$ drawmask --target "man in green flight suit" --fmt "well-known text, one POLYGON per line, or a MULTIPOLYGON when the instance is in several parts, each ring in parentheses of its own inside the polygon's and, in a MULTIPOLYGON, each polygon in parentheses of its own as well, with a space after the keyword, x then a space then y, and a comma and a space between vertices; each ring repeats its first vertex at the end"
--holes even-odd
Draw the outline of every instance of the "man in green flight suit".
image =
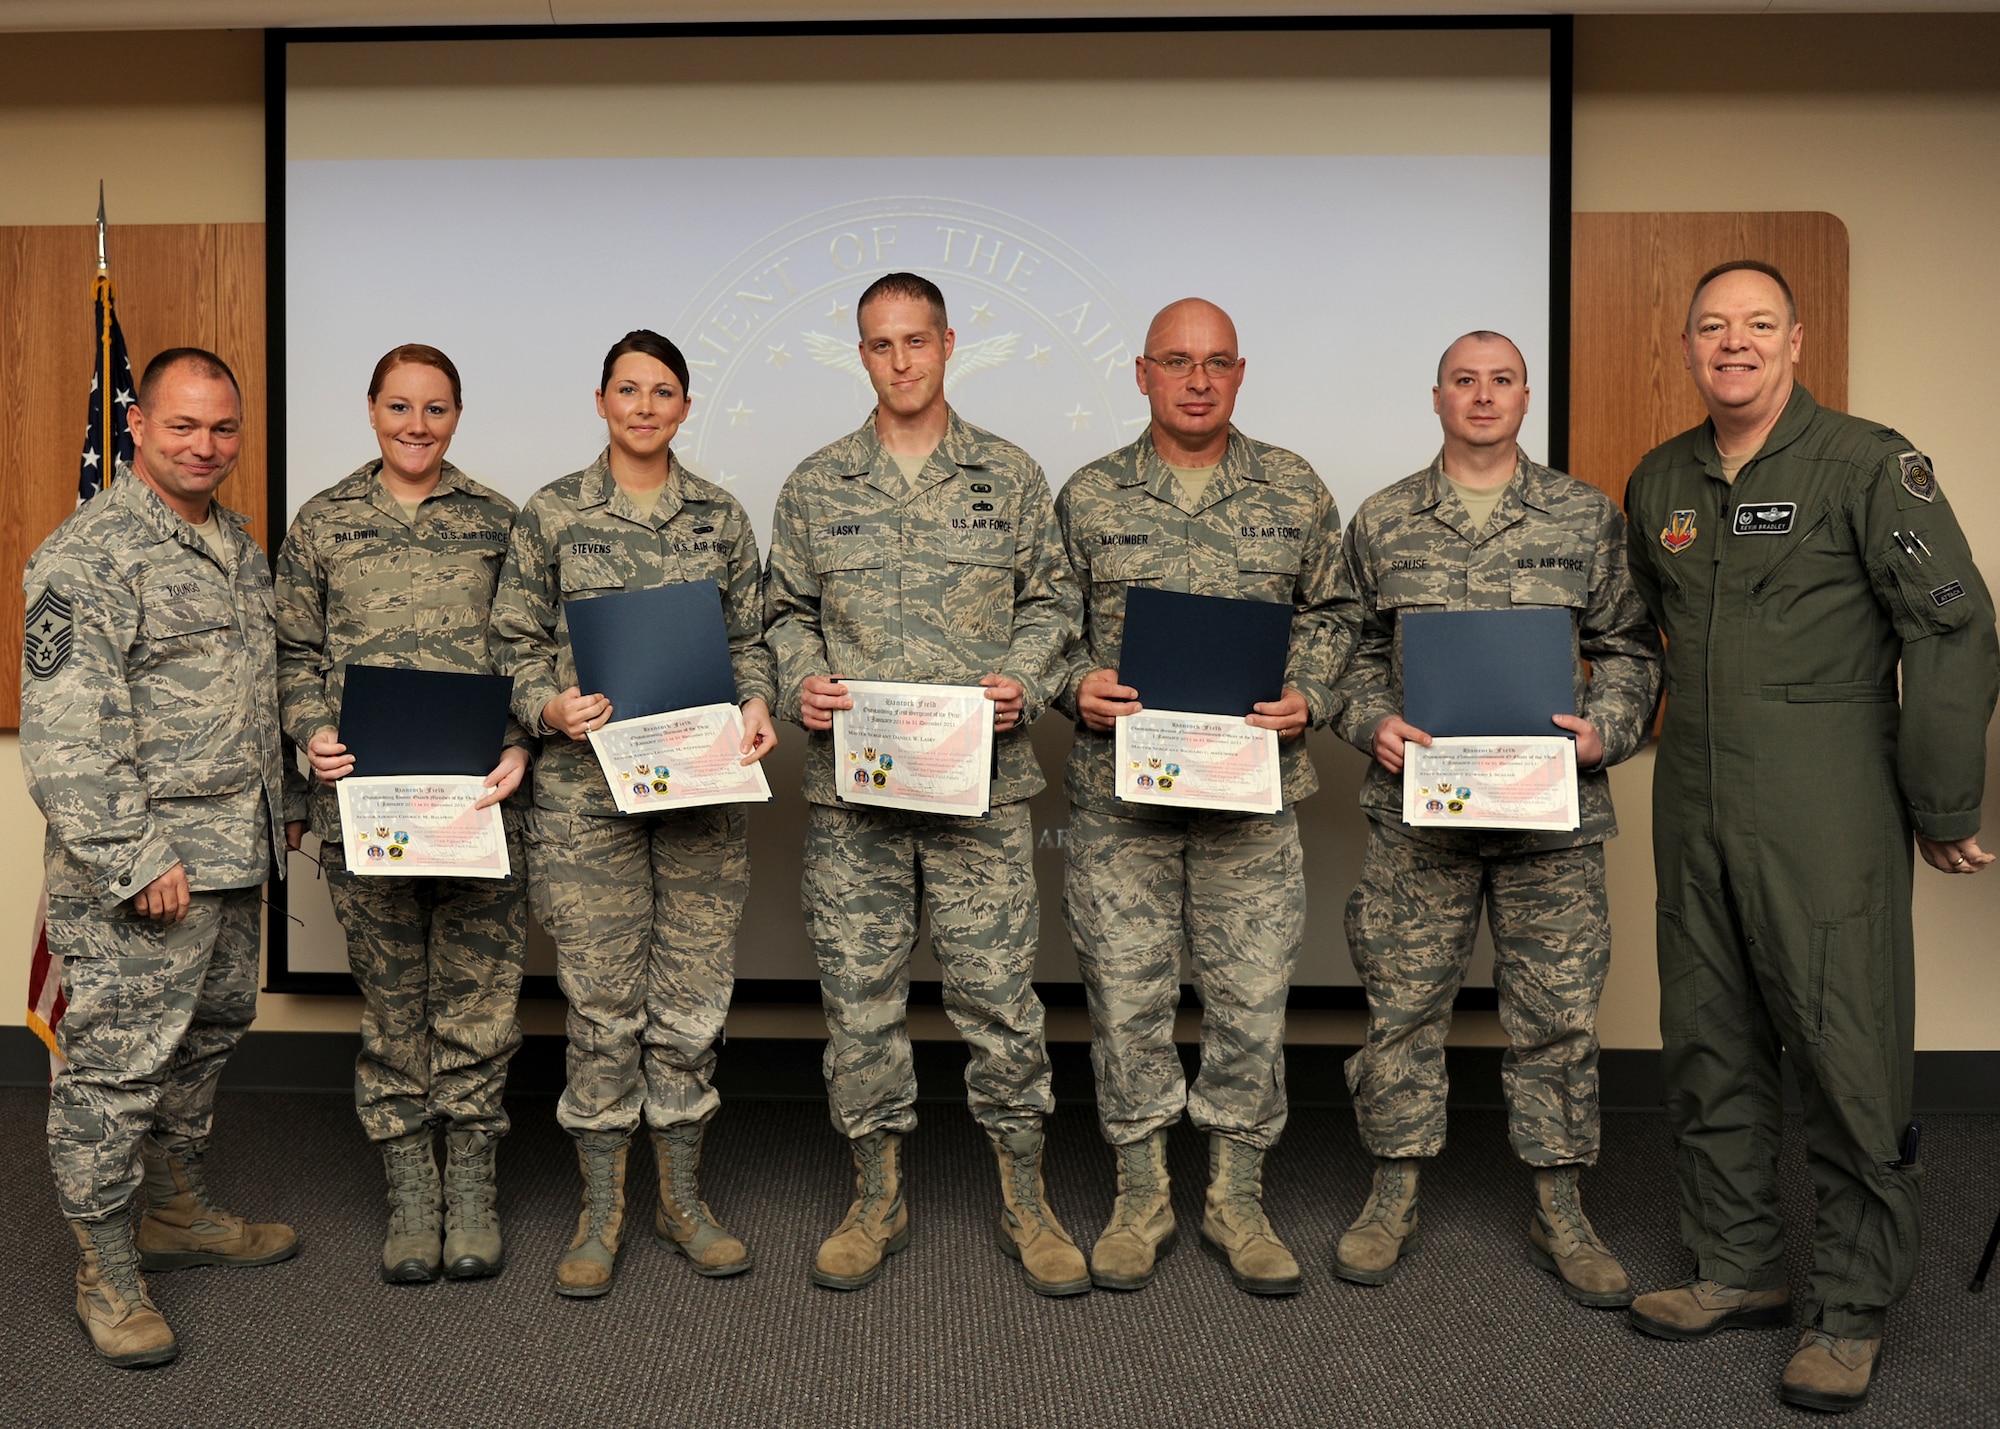
POLYGON ((1696 1258, 1694 1280, 1634 1301, 1634 1327, 1676 1341, 1789 1320, 1777 1173, 1781 1048, 1798 1074, 1817 1209, 1804 1333, 1780 1383, 1786 1402, 1838 1413, 1866 1402, 1888 1310, 1908 1289, 1918 1257, 1920 1167, 1911 1115, 1914 1030, 1911 833, 1926 861, 1946 873, 1973 873, 1993 860, 1977 843, 1988 724, 2000 679, 1992 602, 1927 458, 1894 430, 1820 407, 1792 375, 1804 334, 1788 284, 1769 264, 1739 260, 1713 269, 1696 285, 1683 338, 1684 358, 1710 419, 1648 453, 1626 491, 1632 573, 1666 637, 1667 715, 1655 772, 1655 854, 1666 1098, 1679 1149, 1681 1237, 1696 1258))

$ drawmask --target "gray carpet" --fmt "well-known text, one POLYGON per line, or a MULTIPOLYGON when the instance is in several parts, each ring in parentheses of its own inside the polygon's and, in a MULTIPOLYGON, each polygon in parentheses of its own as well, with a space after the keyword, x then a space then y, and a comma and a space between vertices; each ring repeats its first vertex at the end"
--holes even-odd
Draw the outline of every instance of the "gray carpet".
MULTIPOLYGON (((1202 1143, 1182 1126, 1171 1149, 1184 1240, 1149 1291, 1049 1301, 1030 1294, 991 1242, 996 1200, 991 1158, 961 1105, 928 1104, 907 1152, 917 1235, 873 1288, 847 1295, 812 1288, 805 1269, 849 1198, 844 1150, 816 1104, 737 1101, 726 1106, 711 1136, 704 1186, 712 1205, 752 1244, 758 1267, 735 1281, 702 1281, 646 1232, 630 1239, 612 1294, 595 1302, 562 1301, 550 1290, 553 1263, 575 1222, 576 1169, 547 1099, 519 1098, 501 1160, 510 1267, 495 1281, 399 1288, 379 1283, 380 1174, 342 1097, 225 1093, 211 1182, 232 1207, 296 1223, 306 1244, 295 1262, 256 1271, 197 1270, 152 1278, 183 1347, 177 1365, 139 1373, 101 1367, 71 1316, 73 1246, 54 1209, 41 1148, 41 1094, 0 1090, 0 1136, 16 1172, 0 1188, 6 1223, 19 1231, 0 1327, 0 1422, 29 1425, 1073 1425, 1801 1425, 1815 1418, 1777 1403, 1774 1384, 1794 1340, 1790 1332, 1736 1332, 1704 1345, 1667 1345, 1630 1332, 1619 1314, 1571 1307, 1524 1256, 1528 1174, 1510 1158, 1498 1112, 1454 1112, 1451 1146, 1425 1183, 1425 1233, 1393 1286, 1368 1291, 1333 1278, 1330 1247, 1365 1193, 1367 1164, 1345 1110, 1299 1111, 1273 1160, 1267 1197, 1275 1222, 1308 1267, 1305 1293, 1286 1301, 1242 1296, 1198 1246, 1202 1143)), ((2000 1425, 2000 1279, 1979 1297, 1964 1288, 2000 1200, 2000 1118, 1930 1118, 1924 1263, 1916 1290, 1895 1316, 1874 1403, 1846 1423, 1888 1426, 2000 1425)), ((1659 1115, 1611 1114, 1603 1166, 1586 1181, 1586 1205, 1643 1288, 1682 1276, 1669 1190, 1670 1142, 1659 1115)), ((1084 1245, 1106 1217, 1113 1172, 1088 1106, 1070 1105, 1052 1126, 1052 1201, 1084 1245)), ((1785 1161, 1788 1213, 1802 1226, 1809 1195, 1794 1124, 1785 1161)), ((650 1161, 632 1185, 634 1205, 650 1205, 650 1161)), ((1804 1271, 1800 1236, 1789 1260, 1796 1290, 1804 1271)))

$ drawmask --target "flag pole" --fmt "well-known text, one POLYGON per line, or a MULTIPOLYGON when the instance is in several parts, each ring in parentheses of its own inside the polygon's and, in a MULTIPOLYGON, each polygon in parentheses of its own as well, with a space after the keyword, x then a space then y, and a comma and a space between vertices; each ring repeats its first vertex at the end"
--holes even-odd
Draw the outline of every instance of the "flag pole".
POLYGON ((99 389, 100 430, 105 451, 101 482, 105 487, 111 483, 115 466, 111 455, 116 449, 115 431, 112 424, 116 415, 113 403, 112 340, 113 300, 106 245, 107 225, 103 179, 100 179, 99 205, 97 211, 97 274, 94 285, 94 294, 99 315, 98 353, 98 370, 105 375, 99 389))

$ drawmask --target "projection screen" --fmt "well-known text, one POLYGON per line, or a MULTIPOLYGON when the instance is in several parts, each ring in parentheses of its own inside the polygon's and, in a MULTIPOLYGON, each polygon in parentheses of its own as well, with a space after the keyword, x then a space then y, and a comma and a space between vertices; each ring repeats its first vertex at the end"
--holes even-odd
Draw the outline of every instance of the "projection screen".
MULTIPOLYGON (((463 372, 466 408, 450 459, 515 500, 592 461, 605 442, 592 399, 604 350, 631 327, 662 330, 689 356, 695 412, 675 443, 680 460, 736 492, 766 546, 776 492, 799 459, 858 425, 873 399, 855 361, 854 299, 881 272, 909 268, 943 287, 957 338, 948 395, 963 416, 1026 447, 1052 481, 1144 432, 1146 408, 1131 371, 1152 312, 1191 293, 1231 311, 1248 364, 1236 425, 1310 459, 1348 515, 1366 494, 1428 463, 1440 440, 1428 393, 1441 349, 1473 327, 1507 332, 1524 351, 1536 400, 1522 442, 1540 460, 1563 417, 1559 308, 1566 308, 1567 220, 1566 63, 1554 59, 1551 22, 1532 22, 907 32, 852 27, 622 31, 272 32, 273 525, 376 453, 363 402, 374 360, 402 341, 441 346, 463 372)), ((739 943, 738 977, 797 986, 814 974, 798 911, 801 732, 790 728, 769 772, 780 797, 752 814, 753 896, 739 943)), ((1352 988, 1339 914, 1361 856, 1360 754, 1316 733, 1323 791, 1300 808, 1312 903, 1300 988, 1352 988)), ((342 940, 310 863, 295 855, 290 937, 273 936, 272 986, 336 988, 346 968, 342 940)), ((1046 983, 1077 979, 1059 908, 1066 805, 1054 788, 1035 802, 1046 983)), ((1044 767, 1057 787, 1070 733, 1053 714, 1035 732, 1044 767)), ((553 957, 538 932, 529 972, 548 974, 553 957)))

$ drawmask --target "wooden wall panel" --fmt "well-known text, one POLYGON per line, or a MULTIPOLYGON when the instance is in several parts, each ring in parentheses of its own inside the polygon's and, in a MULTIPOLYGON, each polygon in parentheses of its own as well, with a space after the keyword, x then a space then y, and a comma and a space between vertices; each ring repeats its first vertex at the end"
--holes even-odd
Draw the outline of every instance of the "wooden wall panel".
POLYGON ((1570 470, 1622 503, 1626 480, 1640 457, 1661 441, 1700 422, 1705 414, 1682 359, 1680 336, 1694 283, 1708 268, 1733 258, 1755 258, 1777 265, 1792 285, 1806 333, 1797 375, 1822 405, 1847 407, 1849 275, 1847 230, 1835 215, 1815 212, 1769 213, 1581 213, 1573 216, 1570 470))
MULTIPOLYGON (((28 555, 74 508, 77 474, 95 346, 91 289, 95 271, 95 227, 82 225, 0 228, 0 454, 0 697, 0 729, 18 727, 22 601, 20 576, 28 555)), ((194 344, 217 352, 229 362, 244 390, 246 442, 238 467, 219 493, 223 503, 252 517, 251 533, 267 548, 264 228, 262 224, 114 226, 107 245, 121 323, 136 370, 165 347, 194 344)))

